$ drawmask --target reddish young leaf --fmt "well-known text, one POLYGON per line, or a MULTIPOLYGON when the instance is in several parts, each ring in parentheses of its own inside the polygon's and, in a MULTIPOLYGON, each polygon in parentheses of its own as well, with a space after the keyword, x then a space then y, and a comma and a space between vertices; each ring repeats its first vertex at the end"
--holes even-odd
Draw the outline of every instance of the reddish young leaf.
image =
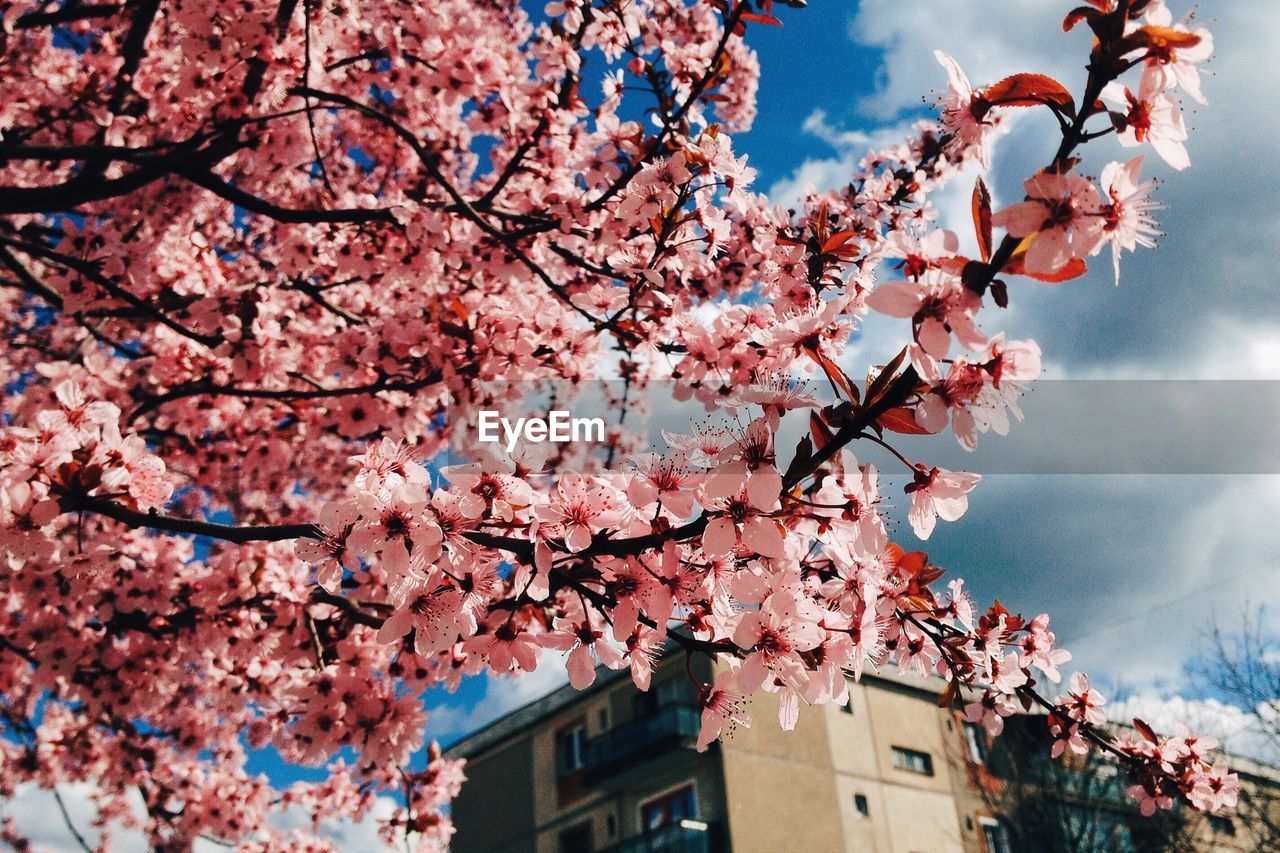
POLYGON ((1152 53, 1160 53, 1193 47, 1201 42, 1201 37, 1197 34, 1180 30, 1152 25, 1148 25, 1140 28, 1126 37, 1126 41, 1136 47, 1148 47, 1152 53))
POLYGON ((868 406, 876 402, 887 388, 907 354, 907 348, 904 347, 895 357, 878 372, 874 379, 868 382, 865 398, 868 406))
POLYGON ((834 436, 831 430, 818 414, 819 413, 810 411, 810 431, 813 438, 815 449, 820 450, 833 440, 834 436))
POLYGON ((843 393, 847 399, 853 400, 857 399, 857 393, 851 381, 839 366, 835 364, 832 360, 816 349, 806 347, 805 351, 822 369, 834 388, 843 393))
POLYGON ((878 418, 877 423, 885 429, 900 434, 919 435, 930 434, 930 432, 919 425, 916 420, 912 410, 900 406, 886 411, 878 418))
POLYGON ((1072 10, 1064 19, 1062 27, 1064 32, 1069 32, 1079 23, 1083 20, 1095 18, 1099 16, 1099 11, 1093 8, 1082 6, 1072 10))
POLYGON ((823 244, 821 248, 822 253, 830 253, 835 251, 840 248, 851 239, 856 236, 857 232, 850 230, 844 230, 831 235, 823 244))
POLYGON ((740 16, 742 20, 752 22, 773 26, 782 26, 782 22, 778 19, 770 15, 765 15, 749 12, 745 12, 740 16))
POLYGON ((1004 272, 1017 275, 1023 275, 1047 283, 1060 283, 1080 277, 1087 272, 1087 264, 1083 259, 1073 258, 1061 269, 1052 273, 1029 272, 1025 268, 1025 253, 1020 252, 1014 256, 1004 268, 1004 272))
POLYGON ((1133 722, 1134 726, 1143 737, 1148 741, 1152 743, 1158 743, 1158 736, 1149 724, 1139 718, 1134 717, 1133 722))
POLYGON ((983 100, 994 106, 1033 106, 1043 104, 1061 110, 1069 115, 1074 115, 1074 99, 1068 90, 1060 83, 1053 78, 1045 75, 1024 73, 1010 76, 986 88, 981 94, 983 100))
POLYGON ((976 182, 972 199, 972 213, 979 246, 983 261, 989 261, 992 253, 992 215, 990 194, 983 180, 980 175, 976 182))
POLYGON ((959 682, 953 679, 949 681, 939 697, 938 702, 938 707, 943 708, 949 708, 956 704, 959 694, 959 682))

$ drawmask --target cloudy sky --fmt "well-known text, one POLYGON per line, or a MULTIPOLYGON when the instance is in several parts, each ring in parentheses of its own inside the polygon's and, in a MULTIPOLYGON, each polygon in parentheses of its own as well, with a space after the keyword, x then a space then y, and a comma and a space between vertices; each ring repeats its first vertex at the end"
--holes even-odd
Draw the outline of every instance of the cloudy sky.
MULTIPOLYGON (((1244 608, 1280 604, 1280 475, 999 475, 986 478, 960 523, 940 526, 927 546, 935 560, 966 579, 981 602, 995 597, 1030 616, 1046 610, 1081 667, 1142 699, 1193 693, 1182 672, 1212 620, 1227 623, 1244 608)), ((1167 234, 1159 251, 1125 257, 1121 285, 1115 288, 1107 264, 1083 279, 1059 287, 1018 281, 1009 311, 984 313, 986 328, 1037 339, 1044 351, 1050 379, 1144 379, 1187 390, 1186 380, 1280 380, 1280 217, 1276 158, 1280 133, 1280 67, 1273 55, 1280 38, 1280 5, 1273 0, 1201 3, 1200 18, 1214 31, 1217 53, 1203 86, 1211 104, 1188 111, 1192 170, 1176 175, 1149 159, 1147 169, 1163 179, 1161 223, 1167 234)), ((806 10, 781 9, 782 29, 759 27, 750 35, 761 57, 760 115, 755 128, 734 141, 760 172, 758 188, 789 204, 810 184, 823 188, 841 185, 867 147, 901 138, 910 122, 923 114, 924 96, 946 84, 932 51, 951 52, 977 85, 1022 71, 1049 73, 1079 92, 1089 47, 1086 29, 1064 36, 1059 21, 1073 4, 1064 0, 861 0, 812 0, 806 10)), ((456 695, 436 694, 430 734, 447 742, 560 685, 564 669, 552 664, 523 679, 472 679, 456 695)), ((1023 115, 997 144, 992 185, 998 204, 1020 199, 1020 181, 1052 157, 1054 126, 1047 115, 1023 115)), ((862 367, 897 352, 904 329, 888 324, 869 328, 848 357, 862 367)), ((945 221, 968 241, 968 178, 938 200, 945 221)), ((1257 385, 1219 386, 1197 417, 1210 424, 1235 414, 1221 399, 1257 391, 1257 385)), ((1132 154, 1104 139, 1090 146, 1085 168, 1095 175, 1103 162, 1132 154)), ((34 791, 5 807, 11 813, 50 814, 49 795, 34 791)), ((53 822, 39 821, 46 845, 72 849, 71 839, 53 822)), ((89 824, 82 790, 64 792, 80 826, 89 824)), ((365 843, 364 828, 334 827, 353 850, 365 843)), ((301 774, 264 758, 263 767, 283 783, 301 774)), ((1031 394, 1022 430, 1036 431, 1036 397, 1031 394)), ((900 523, 895 533, 904 544, 913 541, 909 527, 900 523)), ((1170 0, 1176 17, 1190 7, 1182 0, 1170 0)), ((1090 413, 1103 420, 1125 415, 1107 410, 1090 413)))

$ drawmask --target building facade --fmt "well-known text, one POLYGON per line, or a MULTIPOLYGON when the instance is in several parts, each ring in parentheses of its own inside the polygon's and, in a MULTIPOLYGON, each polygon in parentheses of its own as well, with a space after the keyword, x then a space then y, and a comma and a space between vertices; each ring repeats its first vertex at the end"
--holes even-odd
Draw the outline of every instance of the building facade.
MULTIPOLYGON (((758 724, 729 734, 703 754, 694 750, 699 724, 694 685, 682 654, 671 654, 655 672, 650 692, 637 692, 627 673, 600 670, 595 685, 582 693, 566 686, 454 744, 446 754, 467 759, 467 782, 452 808, 455 853, 716 853, 767 851, 881 851, 885 853, 1001 853, 1028 848, 1025 837, 1051 834, 1051 820, 1063 823, 1062 833, 1034 849, 1117 850, 1179 849, 1250 850, 1248 830, 1225 817, 1193 824, 1177 817, 1177 843, 1171 830, 1154 838, 1129 831, 1140 820, 1116 783, 1087 794, 1053 776, 1028 781, 1017 771, 1046 753, 1042 720, 1026 717, 1012 728, 1037 729, 1041 737, 992 741, 953 710, 937 706, 942 681, 902 674, 868 675, 851 686, 848 706, 803 707, 796 730, 785 733, 770 719, 778 712, 775 695, 756 696, 748 710, 758 724), (1034 802, 1047 816, 1040 828, 1023 820, 1034 802)), ((711 664, 700 657, 688 663, 698 682, 714 680, 711 664)))

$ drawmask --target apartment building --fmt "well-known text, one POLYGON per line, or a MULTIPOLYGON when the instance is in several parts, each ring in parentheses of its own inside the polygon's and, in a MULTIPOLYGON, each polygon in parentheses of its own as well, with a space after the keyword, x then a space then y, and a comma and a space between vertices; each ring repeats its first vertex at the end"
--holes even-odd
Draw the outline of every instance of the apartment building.
MULTIPOLYGON (((991 741, 955 711, 937 706, 942 681, 903 674, 868 674, 851 686, 848 706, 803 707, 795 732, 784 732, 776 725, 777 697, 757 695, 748 709, 758 724, 736 731, 701 755, 693 749, 700 723, 690 673, 700 682, 714 679, 710 662, 672 653, 655 672, 650 692, 638 693, 626 672, 599 671, 596 683, 583 693, 566 686, 452 745, 446 754, 467 759, 467 783, 452 807, 455 853, 750 853, 770 851, 879 851, 886 853, 1007 853, 1027 846, 1017 840, 1042 831, 1010 817, 1032 812, 1030 801, 1067 803, 1053 815, 1066 824, 1063 834, 1085 844, 1074 849, 1123 850, 1167 849, 1128 829, 1137 817, 1119 782, 1096 789, 1083 803, 1074 787, 1055 788, 1047 775, 1021 788, 1025 802, 1007 796, 1015 768, 1033 766, 1020 737, 991 741)), ((1250 850, 1248 830, 1225 817, 1189 830, 1196 849, 1250 850)), ((1011 724, 1041 733, 1044 721, 1028 718, 1011 724)), ((1046 753, 1042 739, 1035 742, 1036 756, 1046 753)))

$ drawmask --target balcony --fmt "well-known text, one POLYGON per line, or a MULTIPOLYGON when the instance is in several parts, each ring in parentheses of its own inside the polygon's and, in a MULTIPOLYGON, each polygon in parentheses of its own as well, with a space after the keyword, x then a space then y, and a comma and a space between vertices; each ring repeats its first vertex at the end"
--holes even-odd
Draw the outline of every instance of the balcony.
POLYGON ((642 754, 649 755, 683 746, 692 746, 696 741, 700 726, 700 713, 694 708, 683 705, 672 705, 659 709, 654 715, 634 720, 618 727, 587 743, 583 758, 584 772, 589 779, 597 779, 642 754))
POLYGON ((604 853, 712 853, 717 849, 712 840, 717 827, 702 821, 687 819, 648 833, 640 837, 627 840, 607 849, 604 853))

